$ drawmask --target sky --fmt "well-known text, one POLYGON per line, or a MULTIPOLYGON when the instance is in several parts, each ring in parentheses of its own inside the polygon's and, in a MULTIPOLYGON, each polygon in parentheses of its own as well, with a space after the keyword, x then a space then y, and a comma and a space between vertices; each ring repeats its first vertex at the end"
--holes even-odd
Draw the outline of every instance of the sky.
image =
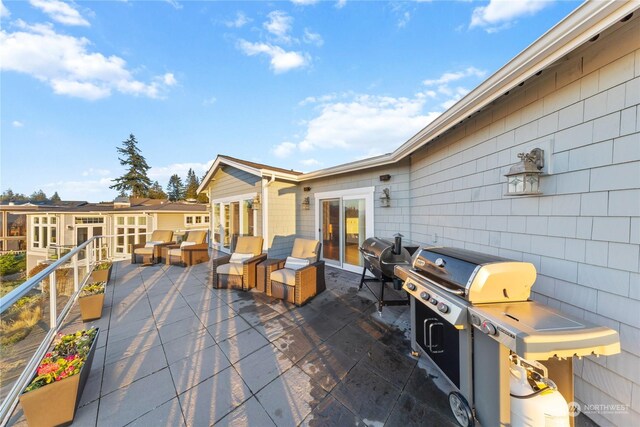
POLYGON ((0 11, 0 188, 28 195, 41 189, 50 197, 56 190, 63 200, 112 201, 111 181, 124 173, 116 149, 133 133, 150 168, 148 175, 165 187, 174 172, 184 179, 190 167, 201 177, 219 154, 304 172, 312 171, 395 150, 575 9, 580 2, 525 0, 453 1, 371 1, 339 0, 247 1, 121 0, 117 1, 1 0, 0 11))

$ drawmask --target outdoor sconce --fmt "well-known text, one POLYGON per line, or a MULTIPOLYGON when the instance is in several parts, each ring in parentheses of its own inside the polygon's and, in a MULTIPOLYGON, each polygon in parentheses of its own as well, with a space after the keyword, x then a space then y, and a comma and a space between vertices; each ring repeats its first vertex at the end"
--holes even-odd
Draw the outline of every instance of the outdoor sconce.
POLYGON ((544 150, 536 148, 527 153, 519 153, 518 156, 522 161, 512 166, 506 175, 507 179, 507 196, 534 195, 540 195, 540 177, 544 163, 544 150))
POLYGON ((303 198, 301 205, 304 210, 309 210, 310 208, 310 199, 308 196, 303 198))
POLYGON ((305 187, 303 187, 303 191, 305 192, 309 192, 311 189, 311 187, 307 186, 305 187))
POLYGON ((257 210, 259 210, 261 205, 260 204, 260 197, 261 196, 257 195, 253 198, 252 203, 252 209, 257 210))
POLYGON ((382 190, 382 194, 380 197, 381 207, 390 207, 390 200, 391 200, 390 196, 390 192, 389 188, 385 188, 382 190))
POLYGON ((390 180, 391 179, 391 175, 389 174, 383 174, 385 175, 380 175, 379 178, 381 182, 386 182, 390 180))

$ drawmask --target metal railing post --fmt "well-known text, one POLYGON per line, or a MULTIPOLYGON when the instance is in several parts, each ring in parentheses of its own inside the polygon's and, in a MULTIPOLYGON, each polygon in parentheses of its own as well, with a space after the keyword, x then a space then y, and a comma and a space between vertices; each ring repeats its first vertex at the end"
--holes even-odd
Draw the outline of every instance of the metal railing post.
POLYGON ((57 270, 54 270, 49 276, 49 291, 50 325, 51 330, 57 328, 57 289, 56 276, 57 270))
POLYGON ((85 249, 86 272, 86 275, 90 274, 91 262, 91 250, 90 245, 87 245, 87 247, 85 249))

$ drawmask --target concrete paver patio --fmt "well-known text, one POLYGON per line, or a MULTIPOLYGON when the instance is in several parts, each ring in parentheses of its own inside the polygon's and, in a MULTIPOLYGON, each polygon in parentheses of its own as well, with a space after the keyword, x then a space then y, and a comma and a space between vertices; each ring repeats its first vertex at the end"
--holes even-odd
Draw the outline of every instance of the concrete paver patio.
MULTIPOLYGON (((409 326, 408 307, 388 307, 378 316, 372 296, 365 290, 357 291, 359 275, 328 267, 326 272, 327 290, 303 307, 296 307, 255 292, 211 289, 208 285, 209 264, 185 268, 160 265, 145 267, 124 262, 116 263, 107 290, 102 319, 83 325, 100 327, 99 343, 90 375, 73 426, 181 426, 231 425, 236 426, 341 426, 354 425, 425 426, 455 426, 445 394, 437 389, 428 373, 411 356, 406 332, 409 326)), ((83 327, 75 308, 64 331, 73 331, 83 327)), ((11 425, 27 425, 18 406, 11 425)))

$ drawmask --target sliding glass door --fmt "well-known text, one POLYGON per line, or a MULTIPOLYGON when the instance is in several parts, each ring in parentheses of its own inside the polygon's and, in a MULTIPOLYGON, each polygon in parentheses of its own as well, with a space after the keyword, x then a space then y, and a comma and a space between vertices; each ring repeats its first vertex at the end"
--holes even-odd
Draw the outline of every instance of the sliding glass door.
POLYGON ((369 188, 322 193, 316 194, 317 204, 316 221, 318 233, 317 237, 322 243, 322 258, 328 263, 351 271, 362 272, 363 262, 359 249, 366 238, 373 236, 373 187, 369 188))
POLYGON ((238 196, 233 198, 217 200, 212 201, 212 211, 213 215, 212 222, 214 240, 213 243, 214 247, 225 252, 232 252, 238 236, 253 236, 255 232, 255 225, 257 221, 257 210, 253 209, 253 204, 254 194, 248 194, 238 196))

